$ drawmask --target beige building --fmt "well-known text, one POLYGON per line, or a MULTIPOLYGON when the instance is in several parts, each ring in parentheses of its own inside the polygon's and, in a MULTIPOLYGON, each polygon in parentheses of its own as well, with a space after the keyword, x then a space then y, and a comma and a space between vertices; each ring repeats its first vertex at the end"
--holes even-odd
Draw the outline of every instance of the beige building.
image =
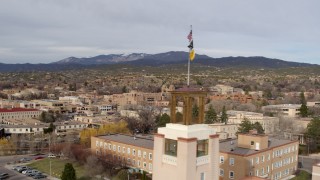
POLYGON ((112 162, 121 164, 134 169, 137 169, 151 173, 153 172, 153 137, 136 137, 128 135, 116 134, 112 134, 106 135, 101 136, 91 137, 91 150, 97 155, 102 157, 107 160, 112 162))
POLYGON ((174 124, 168 123, 166 127, 158 128, 158 134, 155 135, 154 140, 154 158, 153 162, 154 168, 152 180, 164 180, 175 179, 184 180, 206 180, 217 179, 219 178, 218 173, 219 166, 218 162, 219 152, 219 140, 218 136, 213 129, 204 124, 185 125, 179 124, 174 124))
POLYGON ((300 110, 301 104, 280 104, 278 105, 272 105, 264 106, 262 107, 262 111, 266 113, 272 113, 278 115, 292 117, 298 117, 300 114, 300 110))
POLYGON ((0 120, 3 122, 14 120, 18 120, 35 119, 39 118, 42 112, 43 111, 41 111, 37 109, 33 109, 17 108, 0 108, 0 120))
POLYGON ((284 179, 288 179, 292 178, 294 173, 297 168, 298 156, 298 142, 294 141, 274 139, 270 139, 265 135, 259 135, 254 131, 252 131, 248 134, 238 134, 238 140, 231 140, 220 142, 220 179, 223 180, 235 179, 233 180, 241 179, 247 176, 256 176, 273 180, 284 179))
POLYGON ((220 123, 216 123, 214 124, 210 124, 209 127, 213 128, 219 136, 219 139, 223 140, 227 139, 232 138, 232 139, 237 138, 236 134, 238 130, 238 124, 230 124, 220 123))
POLYGON ((236 124, 240 124, 242 121, 246 119, 247 120, 254 124, 254 123, 259 122, 262 126, 265 131, 266 134, 271 134, 275 131, 279 124, 279 118, 277 117, 271 117, 265 116, 261 113, 251 112, 243 111, 239 111, 229 110, 228 112, 227 110, 228 119, 228 123, 236 124))
POLYGON ((312 180, 320 180, 320 163, 316 163, 318 164, 313 165, 312 172, 312 180))

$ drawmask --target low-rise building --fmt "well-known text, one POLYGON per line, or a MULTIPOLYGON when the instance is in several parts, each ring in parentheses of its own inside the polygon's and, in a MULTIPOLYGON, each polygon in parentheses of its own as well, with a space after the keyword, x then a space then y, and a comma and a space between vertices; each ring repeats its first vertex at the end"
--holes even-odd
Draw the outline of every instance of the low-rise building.
POLYGON ((106 135, 91 137, 91 149, 95 154, 100 156, 108 161, 113 161, 111 162, 119 163, 126 166, 139 169, 147 172, 152 173, 153 167, 152 161, 153 159, 153 137, 146 137, 136 136, 138 137, 128 135, 118 134, 109 134, 111 135, 106 135))
POLYGON ((262 107, 262 111, 266 113, 277 114, 283 116, 293 117, 297 117, 301 114, 300 113, 301 104, 280 104, 278 105, 272 105, 264 106, 262 107))
POLYGON ((227 110, 228 119, 228 123, 236 124, 240 124, 245 119, 249 121, 253 124, 257 122, 259 122, 262 126, 266 134, 272 134, 276 129, 279 124, 279 118, 277 117, 273 117, 265 116, 261 113, 251 112, 243 111, 239 111, 229 110, 228 112, 227 110))
POLYGON ((269 136, 257 134, 256 131, 252 131, 247 134, 238 134, 238 140, 231 140, 220 142, 220 179, 224 180, 235 179, 240 179, 250 175, 273 180, 284 179, 291 179, 297 168, 298 158, 298 142, 294 141, 275 139, 269 139, 269 136))
POLYGON ((312 180, 320 180, 320 163, 316 163, 318 164, 313 165, 312 170, 312 180))
POLYGON ((230 124, 220 123, 216 123, 214 124, 210 124, 209 127, 213 128, 219 136, 219 139, 222 140, 228 139, 233 138, 231 139, 237 138, 236 133, 237 133, 239 124, 230 124))
POLYGON ((42 112, 43 111, 41 111, 37 109, 16 108, 0 108, 0 121, 5 122, 3 121, 18 120, 23 120, 30 119, 34 118, 35 119, 39 118, 42 112))

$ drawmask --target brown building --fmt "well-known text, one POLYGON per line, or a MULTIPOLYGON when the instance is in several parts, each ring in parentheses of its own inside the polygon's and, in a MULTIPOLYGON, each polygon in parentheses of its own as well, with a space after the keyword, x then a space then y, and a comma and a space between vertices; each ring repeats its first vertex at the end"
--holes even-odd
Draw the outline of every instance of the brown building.
POLYGON ((265 135, 260 135, 253 131, 248 134, 238 134, 238 140, 232 140, 220 142, 220 180, 239 179, 249 176, 256 176, 273 180, 290 178, 297 168, 298 150, 298 142, 294 141, 274 139, 270 139, 265 135))
POLYGON ((96 155, 103 156, 106 160, 116 162, 129 167, 145 171, 151 173, 153 168, 152 166, 153 154, 153 137, 149 137, 139 136, 136 137, 128 135, 118 134, 109 134, 111 135, 106 135, 91 137, 91 149, 96 155))

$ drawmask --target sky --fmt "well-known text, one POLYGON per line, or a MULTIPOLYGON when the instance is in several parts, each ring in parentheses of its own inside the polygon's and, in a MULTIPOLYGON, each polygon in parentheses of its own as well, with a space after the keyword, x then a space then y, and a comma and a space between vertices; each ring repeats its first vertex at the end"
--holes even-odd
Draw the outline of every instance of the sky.
POLYGON ((90 57, 102 54, 159 53, 170 51, 188 51, 188 41, 187 36, 192 24, 194 43, 194 48, 197 54, 205 54, 211 57, 242 56, 262 56, 290 61, 320 64, 320 0, 201 0, 197 1, 183 0, 53 0, 0 0, 0 63, 48 63, 60 60, 71 56, 80 57, 90 57))

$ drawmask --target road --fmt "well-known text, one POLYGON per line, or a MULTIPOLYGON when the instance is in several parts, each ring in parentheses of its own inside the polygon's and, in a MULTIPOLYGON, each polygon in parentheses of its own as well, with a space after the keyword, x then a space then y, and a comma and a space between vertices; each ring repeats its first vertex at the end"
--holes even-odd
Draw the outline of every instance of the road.
POLYGON ((299 162, 303 163, 302 164, 302 168, 300 169, 305 170, 307 170, 310 174, 312 171, 312 166, 315 164, 320 162, 320 156, 299 156, 299 162))
MULTIPOLYGON (((24 158, 29 158, 34 159, 35 157, 36 156, 26 155, 18 155, 14 156, 1 156, 0 159, 0 173, 8 173, 9 175, 9 176, 8 180, 30 180, 34 178, 28 177, 22 174, 11 169, 12 166, 15 166, 11 163, 19 161, 20 159, 26 157, 24 158)), ((18 165, 17 163, 16 165, 18 165)))

